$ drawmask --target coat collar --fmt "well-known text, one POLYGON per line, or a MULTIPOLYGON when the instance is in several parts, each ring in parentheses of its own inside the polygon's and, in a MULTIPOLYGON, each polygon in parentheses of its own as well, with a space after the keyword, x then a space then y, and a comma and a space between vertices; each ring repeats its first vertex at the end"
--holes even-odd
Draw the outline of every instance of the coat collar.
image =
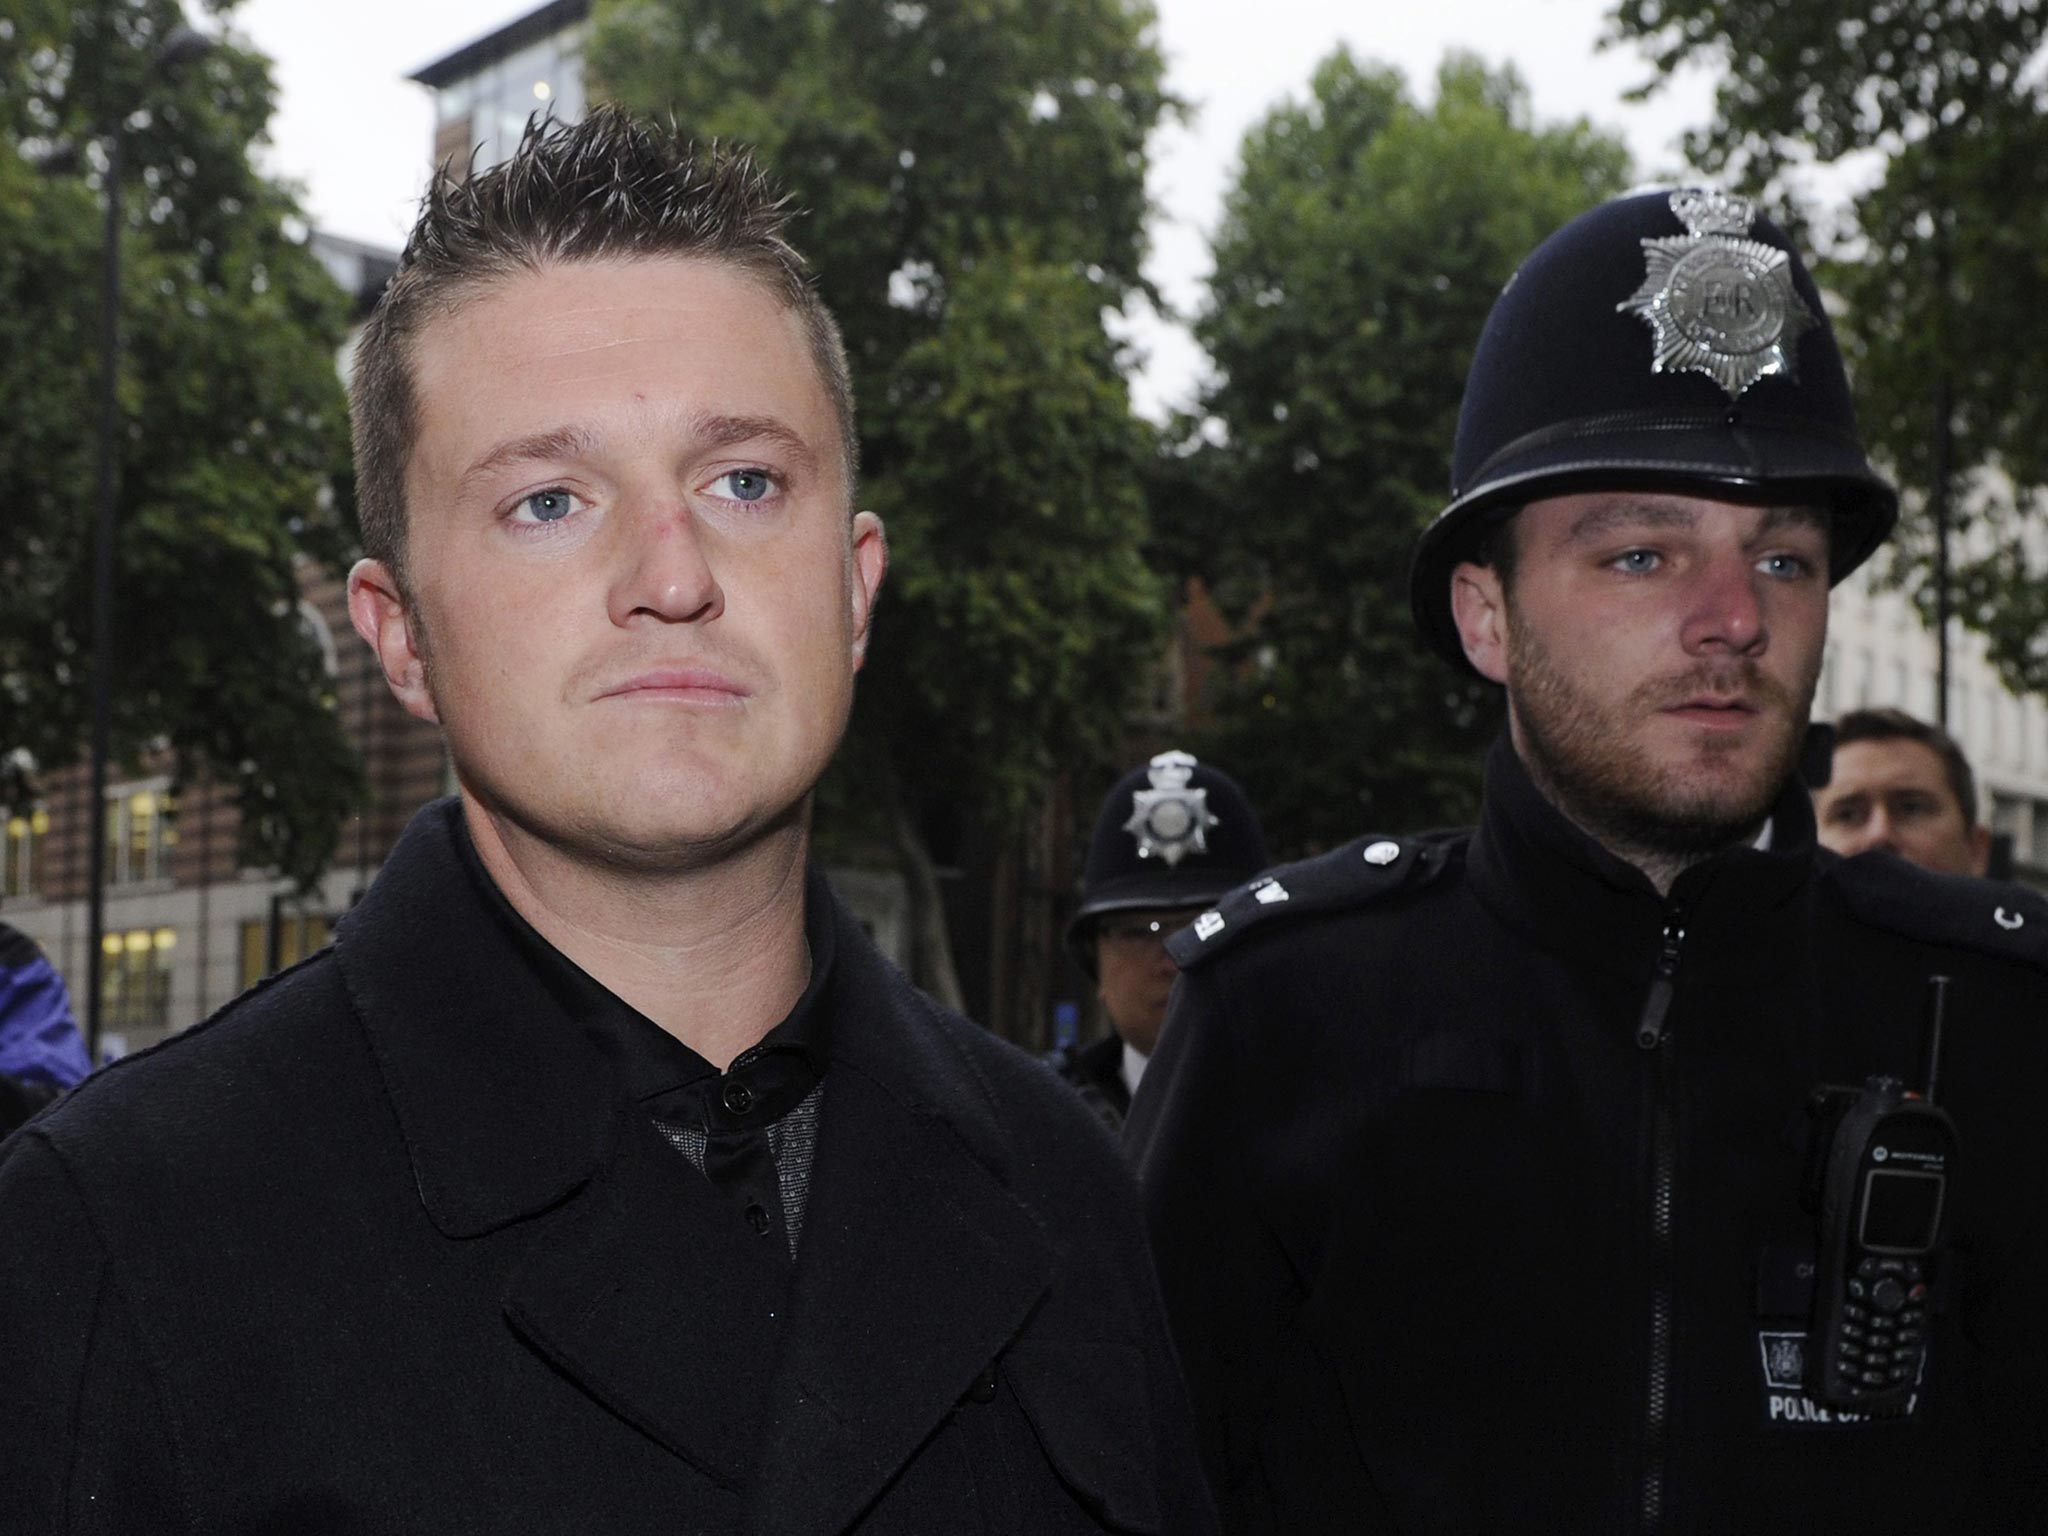
POLYGON ((1729 849, 1684 871, 1663 899, 1642 872, 1608 851, 1566 818, 1543 794, 1503 732, 1486 761, 1483 813, 1468 856, 1474 890, 1495 915, 1547 948, 1597 970, 1633 978, 1646 974, 1674 910, 1685 928, 1686 966, 1708 964, 1726 978, 1773 976, 1795 963, 1804 951, 1801 926, 1789 918, 1810 896, 1815 857, 1814 825, 1809 796, 1797 780, 1787 784, 1773 806, 1770 847, 1729 849))
POLYGON ((459 800, 432 803, 413 818, 367 894, 338 926, 337 955, 353 1006, 365 1030, 405 1140, 421 1201, 437 1229, 450 1238, 476 1237, 551 1207, 584 1185, 612 1154, 621 1091, 602 1053, 568 1019, 474 885, 456 846, 459 800))
POLYGON ((659 1193, 694 1176, 635 1115, 604 1056, 577 1029, 485 909, 455 850, 450 800, 419 813, 337 938, 340 965, 398 1118, 423 1206, 444 1236, 467 1239, 536 1217, 537 1240, 505 1298, 515 1328, 601 1402, 727 1487, 744 1488, 758 1528, 795 1536, 844 1528, 875 1498, 1024 1324, 1052 1281, 1055 1251, 1038 1218, 1012 1188, 1021 1155, 1004 1130, 1000 1103, 954 1028, 887 963, 830 892, 836 956, 822 1005, 832 1010, 831 1057, 802 1241, 788 1286, 778 1354, 758 1413, 737 1424, 721 1364, 764 1301, 741 1276, 704 1274, 705 1250, 650 1231, 649 1221, 679 1214, 659 1193))

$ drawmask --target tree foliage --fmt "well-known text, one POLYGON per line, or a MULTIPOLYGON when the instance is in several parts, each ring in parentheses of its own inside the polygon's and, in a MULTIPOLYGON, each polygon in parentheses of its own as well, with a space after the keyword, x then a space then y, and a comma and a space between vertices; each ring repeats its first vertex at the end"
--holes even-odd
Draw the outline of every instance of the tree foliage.
POLYGON ((1722 69, 1714 123, 1689 138, 1689 151, 1701 167, 1757 191, 1793 200, 1800 167, 1862 157, 1877 161, 1878 176, 1838 223, 1814 219, 1826 242, 1822 279, 1844 302, 1839 330, 1854 371, 1865 435, 1908 492, 1897 570, 1926 614, 1934 610, 1934 537, 1925 512, 1939 483, 1954 479, 1956 525, 1969 531, 1954 584, 1958 616, 1986 636, 1994 663, 2015 690, 2048 691, 2048 414, 2048 354, 2034 339, 2048 296, 2048 17, 2041 5, 1952 0, 1621 0, 1612 15, 1615 36, 1640 43, 1661 75, 1695 62, 1722 69))
POLYGON ((125 145, 119 477, 112 742, 117 759, 132 765, 168 751, 180 779, 203 774, 238 791, 242 858, 309 881, 324 865, 359 784, 317 644, 299 622, 294 560, 304 552, 338 558, 345 530, 331 491, 348 455, 345 409, 334 361, 347 322, 342 294, 292 231, 297 213, 288 192, 255 173, 248 152, 273 107, 267 63, 227 45, 176 75, 154 67, 163 40, 182 18, 175 0, 88 4, 3 0, 0 24, 0 477, 17 491, 0 538, 0 803, 22 803, 47 773, 80 759, 88 737, 105 134, 120 131, 125 145))
MULTIPOLYGON (((901 847, 905 825, 968 818, 1017 834, 1061 770, 1092 767, 1112 750, 1136 681, 1148 669, 1164 622, 1163 588, 1142 562, 1149 438, 1134 418, 1102 315, 1141 286, 1146 138, 1171 104, 1143 0, 616 0, 598 5, 585 57, 594 91, 637 110, 669 114, 694 135, 753 145, 804 211, 795 233, 847 338, 859 403, 865 503, 884 514, 893 560, 847 754, 861 786, 827 785, 829 813, 885 806, 901 847)), ((905 863, 930 862, 913 835, 905 863)))
POLYGON ((1560 223, 1621 188, 1628 165, 1621 145, 1583 123, 1537 128, 1519 78, 1455 55, 1441 67, 1434 103, 1418 105, 1397 70, 1361 63, 1341 49, 1316 69, 1307 99, 1281 104, 1249 132, 1216 246, 1211 298, 1195 329, 1216 367, 1182 451, 1168 461, 1154 490, 1163 560, 1204 580, 1243 635, 1226 657, 1208 749, 1251 789, 1277 852, 1324 846, 1370 827, 1396 829, 1466 818, 1475 800, 1478 750, 1498 720, 1492 691, 1420 651, 1410 619, 1406 572, 1417 532, 1442 508, 1464 374, 1491 302, 1522 256, 1560 223))

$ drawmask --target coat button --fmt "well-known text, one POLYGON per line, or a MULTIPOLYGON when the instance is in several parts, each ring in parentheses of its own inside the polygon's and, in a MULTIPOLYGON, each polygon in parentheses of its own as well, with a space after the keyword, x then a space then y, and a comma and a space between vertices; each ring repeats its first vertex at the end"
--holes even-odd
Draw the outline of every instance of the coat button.
POLYGON ((970 1401, 979 1404, 987 1404, 994 1400, 997 1390, 997 1373, 995 1364, 991 1362, 976 1378, 968 1390, 967 1396, 970 1401))
POLYGON ((748 1205, 745 1209, 744 1215, 749 1227, 758 1235, 766 1235, 771 1225, 769 1215, 764 1206, 756 1202, 748 1205))
POLYGON ((755 1105, 755 1095, 749 1085, 740 1079, 726 1083, 722 1091, 721 1100, 727 1110, 736 1115, 746 1115, 755 1105))

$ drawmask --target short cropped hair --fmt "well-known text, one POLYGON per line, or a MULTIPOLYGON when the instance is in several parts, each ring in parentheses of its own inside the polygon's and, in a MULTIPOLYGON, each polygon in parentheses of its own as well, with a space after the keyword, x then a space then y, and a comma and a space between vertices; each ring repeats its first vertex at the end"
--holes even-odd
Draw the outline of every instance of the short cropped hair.
POLYGON ((358 341, 350 390, 359 522, 365 554, 386 563, 404 588, 406 541, 405 471, 420 428, 413 367, 416 340, 427 324, 493 283, 552 264, 640 257, 690 257, 724 263, 754 278, 800 319, 840 430, 849 499, 854 496, 858 453, 850 372, 839 328, 813 287, 807 262, 787 240, 788 201, 748 152, 704 147, 607 105, 574 124, 535 118, 509 160, 478 174, 460 178, 446 162, 427 192, 398 266, 358 341))
POLYGON ((1521 507, 1514 506, 1493 515, 1478 537, 1471 558, 1474 563, 1492 569, 1504 592, 1511 591, 1519 552, 1516 524, 1521 507))
POLYGON ((1943 729, 1893 707, 1863 708, 1845 713, 1834 722, 1836 749, 1858 741, 1904 740, 1919 743, 1933 750, 1942 760, 1947 781, 1963 814, 1965 827, 1978 826, 1978 802, 1975 776, 1966 756, 1954 738, 1943 729))

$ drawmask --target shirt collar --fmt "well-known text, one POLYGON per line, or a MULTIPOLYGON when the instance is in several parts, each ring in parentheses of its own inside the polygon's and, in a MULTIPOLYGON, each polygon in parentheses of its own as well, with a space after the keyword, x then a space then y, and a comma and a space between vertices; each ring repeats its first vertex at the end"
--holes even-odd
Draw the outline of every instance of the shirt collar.
POLYGON ((1122 1080, 1128 1092, 1135 1097, 1150 1058, 1126 1041, 1122 1047, 1120 1069, 1122 1080))
MULTIPOLYGON (((709 1061, 612 992, 545 939, 508 901, 492 879, 474 845, 463 814, 452 816, 457 850, 487 912, 507 936, 536 979, 614 1069, 623 1091, 634 1100, 652 1099, 681 1086, 721 1075, 709 1061)), ((757 1061, 769 1053, 793 1055, 793 1064, 812 1085, 824 1075, 830 1057, 829 1010, 821 1005, 835 955, 831 900, 821 872, 813 865, 806 870, 805 931, 811 970, 805 989, 787 1015, 734 1063, 757 1061)))

